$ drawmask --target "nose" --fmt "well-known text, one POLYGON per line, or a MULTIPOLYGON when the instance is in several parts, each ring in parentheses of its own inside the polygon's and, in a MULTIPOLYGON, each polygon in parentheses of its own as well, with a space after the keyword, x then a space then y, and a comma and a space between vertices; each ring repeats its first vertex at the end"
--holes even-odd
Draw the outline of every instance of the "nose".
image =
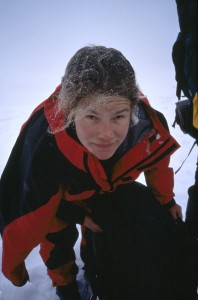
POLYGON ((111 140, 114 135, 113 130, 113 128, 112 124, 108 121, 104 122, 102 122, 99 127, 98 130, 98 135, 97 133, 98 138, 108 141, 111 140))

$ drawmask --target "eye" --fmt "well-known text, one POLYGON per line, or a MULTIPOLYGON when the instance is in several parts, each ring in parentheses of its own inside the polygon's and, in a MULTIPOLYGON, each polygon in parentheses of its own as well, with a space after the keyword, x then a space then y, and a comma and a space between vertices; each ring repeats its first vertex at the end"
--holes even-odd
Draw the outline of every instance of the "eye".
POLYGON ((126 115, 122 114, 123 115, 118 115, 114 117, 114 120, 118 120, 121 119, 126 118, 126 115))
POLYGON ((86 115, 85 118, 92 120, 97 120, 97 117, 94 115, 86 115))

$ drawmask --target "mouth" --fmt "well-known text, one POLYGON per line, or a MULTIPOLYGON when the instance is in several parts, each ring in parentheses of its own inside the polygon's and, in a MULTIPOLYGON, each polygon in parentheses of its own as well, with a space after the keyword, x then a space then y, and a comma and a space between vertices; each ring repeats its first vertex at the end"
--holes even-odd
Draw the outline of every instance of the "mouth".
POLYGON ((104 149, 109 149, 113 147, 115 143, 105 144, 95 144, 94 142, 95 147, 100 148, 98 149, 103 149, 106 150, 104 149))

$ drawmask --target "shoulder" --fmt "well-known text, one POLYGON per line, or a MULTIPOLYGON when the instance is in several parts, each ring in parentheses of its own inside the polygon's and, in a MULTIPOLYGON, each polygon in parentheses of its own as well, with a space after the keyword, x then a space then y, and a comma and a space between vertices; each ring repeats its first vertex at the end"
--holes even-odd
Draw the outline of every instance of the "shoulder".
POLYGON ((142 119, 151 119, 151 115, 156 115, 161 124, 165 127, 165 129, 169 131, 169 129, 167 121, 163 113, 162 113, 151 106, 147 99, 146 100, 148 101, 139 101, 138 106, 138 114, 139 114, 138 118, 142 119))
POLYGON ((157 116, 160 121, 165 128, 169 131, 169 129, 167 121, 164 115, 164 114, 159 111, 155 109, 153 109, 157 116))

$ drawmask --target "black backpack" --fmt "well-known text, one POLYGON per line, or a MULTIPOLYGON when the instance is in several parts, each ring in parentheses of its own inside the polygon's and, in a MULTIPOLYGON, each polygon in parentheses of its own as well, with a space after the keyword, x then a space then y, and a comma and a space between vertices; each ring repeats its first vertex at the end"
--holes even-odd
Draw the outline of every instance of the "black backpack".
POLYGON ((86 296, 89 293, 87 287, 92 289, 93 294, 91 299, 95 300, 97 296, 102 300, 188 300, 194 299, 196 292, 195 281, 193 276, 194 268, 194 257, 193 253, 194 249, 193 241, 189 242, 186 238, 182 224, 180 229, 171 216, 160 204, 154 197, 150 190, 145 186, 137 182, 126 185, 117 187, 116 192, 95 196, 92 200, 92 210, 94 218, 103 230, 103 233, 94 233, 86 228, 85 235, 87 243, 85 247, 81 246, 81 257, 85 264, 84 269, 88 284, 84 286, 86 296))
POLYGON ((198 11, 198 4, 197 0, 176 0, 180 31, 176 40, 173 46, 172 53, 172 57, 175 68, 177 85, 176 94, 178 98, 178 102, 176 104, 176 114, 175 121, 173 127, 177 123, 180 127, 183 132, 188 134, 197 140, 198 136, 198 130, 193 125, 193 98, 198 90, 198 23, 197 19, 198 11), (184 95, 185 99, 181 100, 184 95))

